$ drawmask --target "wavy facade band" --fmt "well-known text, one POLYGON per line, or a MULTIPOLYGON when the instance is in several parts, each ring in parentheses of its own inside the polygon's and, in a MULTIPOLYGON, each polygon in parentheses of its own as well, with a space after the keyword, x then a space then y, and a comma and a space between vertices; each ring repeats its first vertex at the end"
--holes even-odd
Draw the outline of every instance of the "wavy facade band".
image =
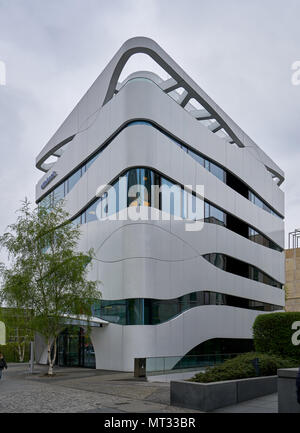
MULTIPOLYGON (((90 277, 101 281, 102 301, 93 314, 102 320, 101 326, 93 326, 91 334, 97 369, 133 371, 135 358, 178 356, 209 350, 220 350, 212 342, 229 341, 236 342, 234 347, 242 352, 252 337, 252 325, 257 315, 284 308, 284 292, 281 288, 284 281, 284 194, 280 188, 285 174, 174 61, 157 43, 147 38, 134 38, 126 41, 36 158, 36 166, 45 173, 36 186, 36 202, 49 205, 62 197, 73 224, 79 224, 82 233, 79 248, 83 250, 93 247, 96 255, 90 277), (151 72, 135 72, 119 83, 120 75, 128 59, 137 52, 151 56, 171 77, 166 80, 151 72), (194 220, 203 222, 200 231, 186 231, 186 216, 183 204, 190 198, 192 203, 203 203, 203 212, 195 215, 194 220), (123 211, 134 207, 152 209, 159 215, 171 217, 157 219, 123 219, 123 211), (178 185, 182 201, 178 209, 162 192, 152 193, 152 185, 172 187, 178 185), (120 179, 126 178, 128 187, 121 194, 120 179), (205 187, 201 197, 196 189, 196 184, 205 187), (133 195, 129 186, 139 185, 133 195), (190 192, 184 192, 184 185, 190 185, 190 192), (112 195, 111 184, 116 192, 112 195)), ((45 359, 45 349, 40 345, 40 363, 45 359)))

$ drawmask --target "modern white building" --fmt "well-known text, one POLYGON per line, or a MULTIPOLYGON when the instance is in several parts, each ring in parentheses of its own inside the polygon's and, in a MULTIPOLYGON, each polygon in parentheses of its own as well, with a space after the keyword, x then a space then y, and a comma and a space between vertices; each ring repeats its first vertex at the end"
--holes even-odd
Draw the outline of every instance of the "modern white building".
POLYGON ((66 207, 75 223, 80 224, 82 233, 80 250, 94 248, 96 255, 90 277, 101 281, 102 301, 95 308, 94 315, 104 320, 101 326, 94 327, 91 336, 96 358, 96 368, 127 371, 133 371, 134 358, 182 356, 193 354, 241 352, 250 348, 253 322, 259 313, 283 309, 284 303, 284 219, 284 195, 280 187, 284 179, 284 173, 175 62, 157 43, 148 38, 138 37, 126 41, 37 157, 36 166, 45 173, 36 186, 36 200, 48 202, 64 197, 66 207), (119 83, 119 77, 128 59, 138 52, 151 56, 172 78, 165 80, 150 72, 136 72, 119 83), (201 206, 194 219, 204 221, 196 231, 195 220, 187 225, 185 204, 190 199, 201 206), (165 190, 175 184, 183 199, 178 207, 165 190), (136 211, 152 210, 152 217, 125 218, 127 208, 136 211), (196 190, 196 185, 204 186, 204 194, 196 190), (191 192, 180 190, 188 184, 191 192), (105 185, 115 186, 109 190, 105 185))

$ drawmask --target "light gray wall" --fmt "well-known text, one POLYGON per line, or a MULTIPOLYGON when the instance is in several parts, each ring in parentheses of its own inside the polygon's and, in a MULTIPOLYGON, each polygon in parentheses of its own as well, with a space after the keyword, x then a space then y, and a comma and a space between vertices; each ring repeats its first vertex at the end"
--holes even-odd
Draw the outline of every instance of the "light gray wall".
MULTIPOLYGON (((209 290, 283 306, 285 294, 282 290, 220 270, 205 260, 203 254, 217 252, 232 256, 256 266, 284 284, 284 254, 257 244, 223 227, 206 223, 200 232, 186 232, 184 223, 177 221, 95 221, 81 226, 82 235, 79 247, 83 251, 93 246, 96 256, 89 278, 100 280, 103 299, 145 298, 172 299, 194 291, 209 290)), ((271 167, 283 176, 282 171, 224 114, 224 118, 240 138, 244 137, 246 147, 238 147, 221 139, 201 124, 156 85, 148 81, 132 80, 111 99, 111 80, 119 61, 126 49, 123 47, 83 98, 62 126, 43 149, 37 159, 38 166, 64 140, 72 134, 76 135, 59 159, 38 183, 35 194, 38 199, 84 161, 104 143, 126 122, 136 119, 149 119, 192 147, 220 164, 242 179, 280 213, 284 213, 284 194, 271 177, 265 166, 271 167), (57 171, 57 177, 42 191, 41 184, 53 171, 57 171)), ((66 197, 66 209, 73 217, 94 199, 98 186, 109 183, 128 167, 145 166, 150 167, 182 184, 205 185, 204 195, 208 200, 254 227, 283 247, 284 237, 284 224, 282 220, 261 209, 233 190, 201 166, 167 137, 155 129, 145 125, 134 125, 123 130, 108 146, 66 197)), ((98 368, 132 370, 134 357, 183 355, 198 344, 211 338, 251 338, 253 321, 260 312, 225 306, 200 306, 192 309, 163 324, 151 326, 122 326, 110 323, 106 328, 93 329, 92 334, 98 368)))
POLYGON ((200 306, 187 311, 165 323, 153 326, 142 325, 122 326, 111 324, 104 328, 93 328, 91 336, 96 355, 96 368, 118 370, 132 371, 134 358, 170 356, 182 356, 198 344, 212 338, 252 338, 251 326, 258 313, 253 311, 224 306, 200 306))
MULTIPOLYGON (((141 118, 151 120, 170 132, 176 137, 228 169, 238 176, 260 195, 281 214, 284 210, 283 192, 272 179, 270 174, 249 148, 241 148, 226 142, 214 134, 196 120, 170 97, 162 92, 157 86, 149 81, 131 81, 112 100, 93 116, 89 120, 89 128, 76 135, 63 156, 55 165, 55 170, 59 175, 42 192, 40 185, 50 173, 44 175, 37 186, 37 199, 49 189, 59 182, 64 175, 76 167, 85 159, 97 149, 125 123, 129 121, 141 118)), ((149 149, 149 152, 155 152, 155 149, 149 149)), ((167 153, 160 149, 160 153, 167 153)), ((156 130, 157 135, 161 134, 156 130)), ((172 142, 173 147, 177 146, 172 142)))
POLYGON ((177 83, 179 87, 184 86, 190 98, 194 98, 216 118, 234 139, 238 143, 240 147, 251 147, 251 151, 256 155, 257 159, 261 161, 271 170, 279 176, 282 182, 284 179, 284 173, 257 145, 235 123, 185 72, 154 40, 143 37, 136 37, 126 41, 112 59, 90 88, 37 157, 37 165, 40 167, 42 163, 53 148, 68 137, 81 131, 88 126, 90 120, 113 96, 114 92, 117 87, 119 77, 126 63, 131 56, 137 53, 143 53, 149 55, 173 78, 162 83, 162 87, 168 87, 170 80, 172 85, 177 83))

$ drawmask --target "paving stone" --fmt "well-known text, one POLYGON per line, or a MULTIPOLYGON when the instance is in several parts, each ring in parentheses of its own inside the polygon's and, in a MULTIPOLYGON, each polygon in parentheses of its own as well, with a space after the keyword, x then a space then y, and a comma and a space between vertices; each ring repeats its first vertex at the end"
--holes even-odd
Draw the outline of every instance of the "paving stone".
POLYGON ((114 372, 80 369, 74 368, 56 369, 55 376, 50 378, 45 376, 47 368, 42 366, 36 367, 33 375, 28 373, 28 364, 9 364, 9 369, 5 371, 4 378, 0 383, 0 413, 70 413, 83 412, 87 413, 156 412, 186 412, 186 409, 170 407, 168 398, 169 390, 168 384, 158 383, 154 385, 144 381, 136 381, 131 373, 114 372), (158 402, 151 401, 151 397, 156 400, 161 388, 165 391, 165 397, 158 402))
POLYGON ((216 413, 278 413, 277 405, 278 407, 278 394, 274 393, 269 395, 250 400, 234 405, 225 407, 214 411, 216 413))
MULTIPOLYGON (((148 382, 134 379, 131 373, 91 370, 76 368, 55 368, 56 375, 52 378, 46 377, 47 366, 36 366, 33 375, 29 373, 28 364, 9 364, 0 383, 0 413, 120 413, 129 412, 152 413, 195 413, 200 411, 170 406, 170 387, 168 383, 148 382)), ((242 413, 277 412, 277 394, 259 398, 214 411, 217 412, 237 412, 242 413)))

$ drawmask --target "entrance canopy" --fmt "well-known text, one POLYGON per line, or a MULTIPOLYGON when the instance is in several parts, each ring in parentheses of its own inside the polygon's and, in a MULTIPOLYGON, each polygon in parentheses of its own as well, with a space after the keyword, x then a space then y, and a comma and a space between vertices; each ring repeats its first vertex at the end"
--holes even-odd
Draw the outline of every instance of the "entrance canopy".
POLYGON ((65 323, 67 325, 83 326, 87 326, 88 324, 92 327, 101 327, 106 326, 110 323, 102 319, 95 317, 90 317, 88 321, 86 317, 87 316, 68 316, 64 315, 65 318, 66 316, 65 323))

